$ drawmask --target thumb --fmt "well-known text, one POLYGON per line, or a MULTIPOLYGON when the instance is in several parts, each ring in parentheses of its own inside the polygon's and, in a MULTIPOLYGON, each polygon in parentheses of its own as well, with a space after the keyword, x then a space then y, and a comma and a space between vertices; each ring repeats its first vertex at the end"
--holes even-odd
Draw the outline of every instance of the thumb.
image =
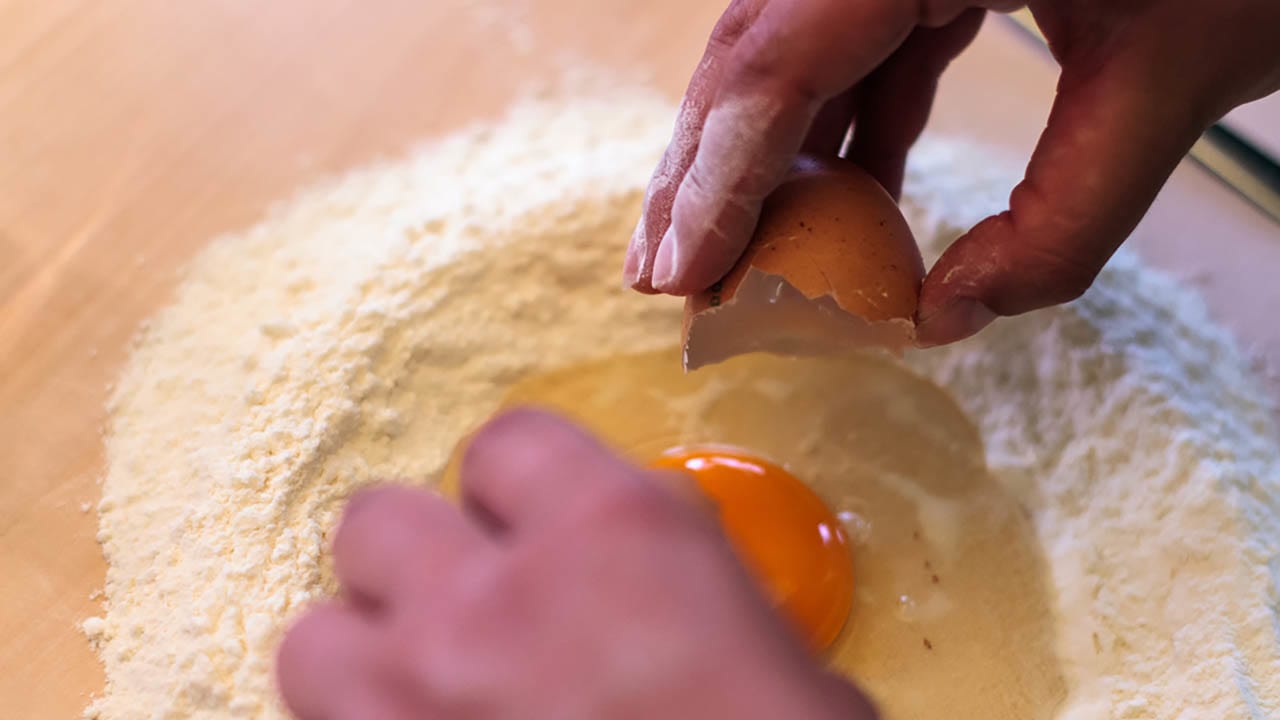
POLYGON ((1048 124, 1033 154, 1023 181, 1013 190, 1008 211, 982 221, 948 248, 925 278, 918 311, 918 335, 921 346, 946 344, 973 335, 999 316, 1011 316, 1072 300, 1084 293, 1111 256, 1135 228, 1176 166, 1213 119, 1188 98, 1188 89, 1142 54, 1131 54, 1081 72, 1065 67, 1048 124))

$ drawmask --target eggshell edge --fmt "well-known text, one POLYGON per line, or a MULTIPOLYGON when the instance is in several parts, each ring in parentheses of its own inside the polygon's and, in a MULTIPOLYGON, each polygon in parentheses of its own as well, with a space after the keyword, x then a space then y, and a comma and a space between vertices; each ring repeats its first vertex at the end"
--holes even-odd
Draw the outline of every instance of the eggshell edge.
POLYGON ((682 361, 686 371, 717 363, 740 354, 760 352, 786 356, 807 356, 836 353, 871 347, 884 349, 900 357, 906 348, 915 346, 915 322, 907 317, 873 320, 845 310, 832 291, 812 296, 795 287, 785 276, 747 264, 740 274, 735 271, 732 286, 722 280, 707 291, 687 298, 682 323, 682 361), (800 332, 790 332, 798 324, 808 328, 800 332))

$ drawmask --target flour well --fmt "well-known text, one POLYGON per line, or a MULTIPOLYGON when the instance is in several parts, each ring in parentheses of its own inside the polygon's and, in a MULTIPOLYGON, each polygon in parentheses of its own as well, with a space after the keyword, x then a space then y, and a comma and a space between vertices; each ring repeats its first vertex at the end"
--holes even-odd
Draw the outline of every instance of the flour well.
MULTIPOLYGON (((194 263, 175 301, 146 330, 112 398, 100 535, 109 562, 106 616, 85 623, 106 665, 108 686, 89 712, 104 719, 282 717, 273 689, 272 659, 283 625, 309 601, 333 590, 326 559, 327 536, 344 499, 360 485, 393 476, 426 482, 439 475, 456 440, 493 410, 511 384, 530 373, 674 344, 680 327, 680 303, 621 290, 618 267, 648 179, 669 135, 673 109, 655 97, 632 95, 525 106, 494 127, 465 131, 395 163, 369 168, 305 193, 244 234, 218 240, 194 263)), ((1061 718, 1268 718, 1280 715, 1280 646, 1277 593, 1280 570, 1280 472, 1273 415, 1229 337, 1210 323, 1196 297, 1122 251, 1083 300, 1066 307, 998 323, 972 342, 907 358, 910 368, 949 391, 981 431, 992 475, 1029 509, 1047 560, 1059 655, 1070 693, 1061 718)), ((1003 205, 1017 174, 998 170, 973 147, 932 140, 914 154, 905 193, 914 228, 930 258, 971 223, 1003 205)))

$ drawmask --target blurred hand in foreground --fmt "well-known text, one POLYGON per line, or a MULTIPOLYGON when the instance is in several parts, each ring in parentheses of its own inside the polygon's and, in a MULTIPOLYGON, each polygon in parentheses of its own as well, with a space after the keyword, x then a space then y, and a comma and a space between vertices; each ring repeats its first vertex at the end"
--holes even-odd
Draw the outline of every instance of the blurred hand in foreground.
POLYGON ((625 264, 626 282, 639 291, 686 295, 709 287, 732 267, 751 236, 764 197, 778 184, 798 151, 838 154, 852 129, 845 155, 872 173, 895 198, 901 191, 906 154, 925 126, 941 72, 974 39, 987 10, 1007 12, 1029 5, 1063 70, 1048 125, 1005 212, 982 221, 948 249, 925 279, 917 318, 922 345, 944 344, 972 335, 995 319, 1072 300, 1082 294, 1143 216, 1179 161, 1205 129, 1235 107, 1280 89, 1280 3, 1275 0, 851 0, 734 0, 715 28, 685 95, 673 138, 652 179, 625 264))
POLYGON ((872 720, 874 712, 854 687, 819 667, 757 591, 710 515, 657 474, 632 467, 575 427, 543 412, 515 411, 492 422, 473 439, 461 467, 462 509, 427 491, 392 486, 365 491, 350 501, 334 541, 334 563, 345 594, 341 600, 309 611, 288 633, 279 652, 278 679, 286 704, 302 720, 581 718, 678 720, 794 718, 872 720))

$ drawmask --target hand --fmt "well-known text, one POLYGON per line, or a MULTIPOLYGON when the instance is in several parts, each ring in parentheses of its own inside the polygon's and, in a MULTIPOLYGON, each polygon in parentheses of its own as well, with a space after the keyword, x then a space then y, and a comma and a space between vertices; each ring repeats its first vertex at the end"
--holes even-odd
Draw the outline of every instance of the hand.
POLYGON ((819 668, 754 588, 710 516, 655 474, 631 467, 571 425, 542 413, 518 410, 491 423, 475 437, 462 463, 462 510, 429 492, 389 486, 359 494, 347 507, 333 547, 335 568, 344 589, 344 600, 309 611, 287 634, 280 651, 278 675, 285 702, 299 718, 337 720, 553 718, 564 719, 842 718, 871 720, 872 710, 852 686, 819 668))
POLYGON ((1047 126, 1006 211, 980 223, 948 249, 925 279, 917 318, 921 344, 941 344, 972 335, 999 315, 1013 315, 1074 299, 1083 292, 1141 218, 1172 171, 1202 132, 1231 108, 1280 89, 1280 3, 1273 0, 986 0, 735 0, 718 23, 686 93, 673 139, 654 175, 626 262, 626 281, 638 291, 688 294, 706 288, 726 273, 740 255, 756 223, 762 199, 778 184, 798 150, 837 153, 851 124, 854 130, 846 155, 874 174, 895 197, 900 191, 906 154, 923 130, 941 71, 974 39, 986 10, 1009 11, 1029 5, 1062 67, 1058 94, 1047 126))

